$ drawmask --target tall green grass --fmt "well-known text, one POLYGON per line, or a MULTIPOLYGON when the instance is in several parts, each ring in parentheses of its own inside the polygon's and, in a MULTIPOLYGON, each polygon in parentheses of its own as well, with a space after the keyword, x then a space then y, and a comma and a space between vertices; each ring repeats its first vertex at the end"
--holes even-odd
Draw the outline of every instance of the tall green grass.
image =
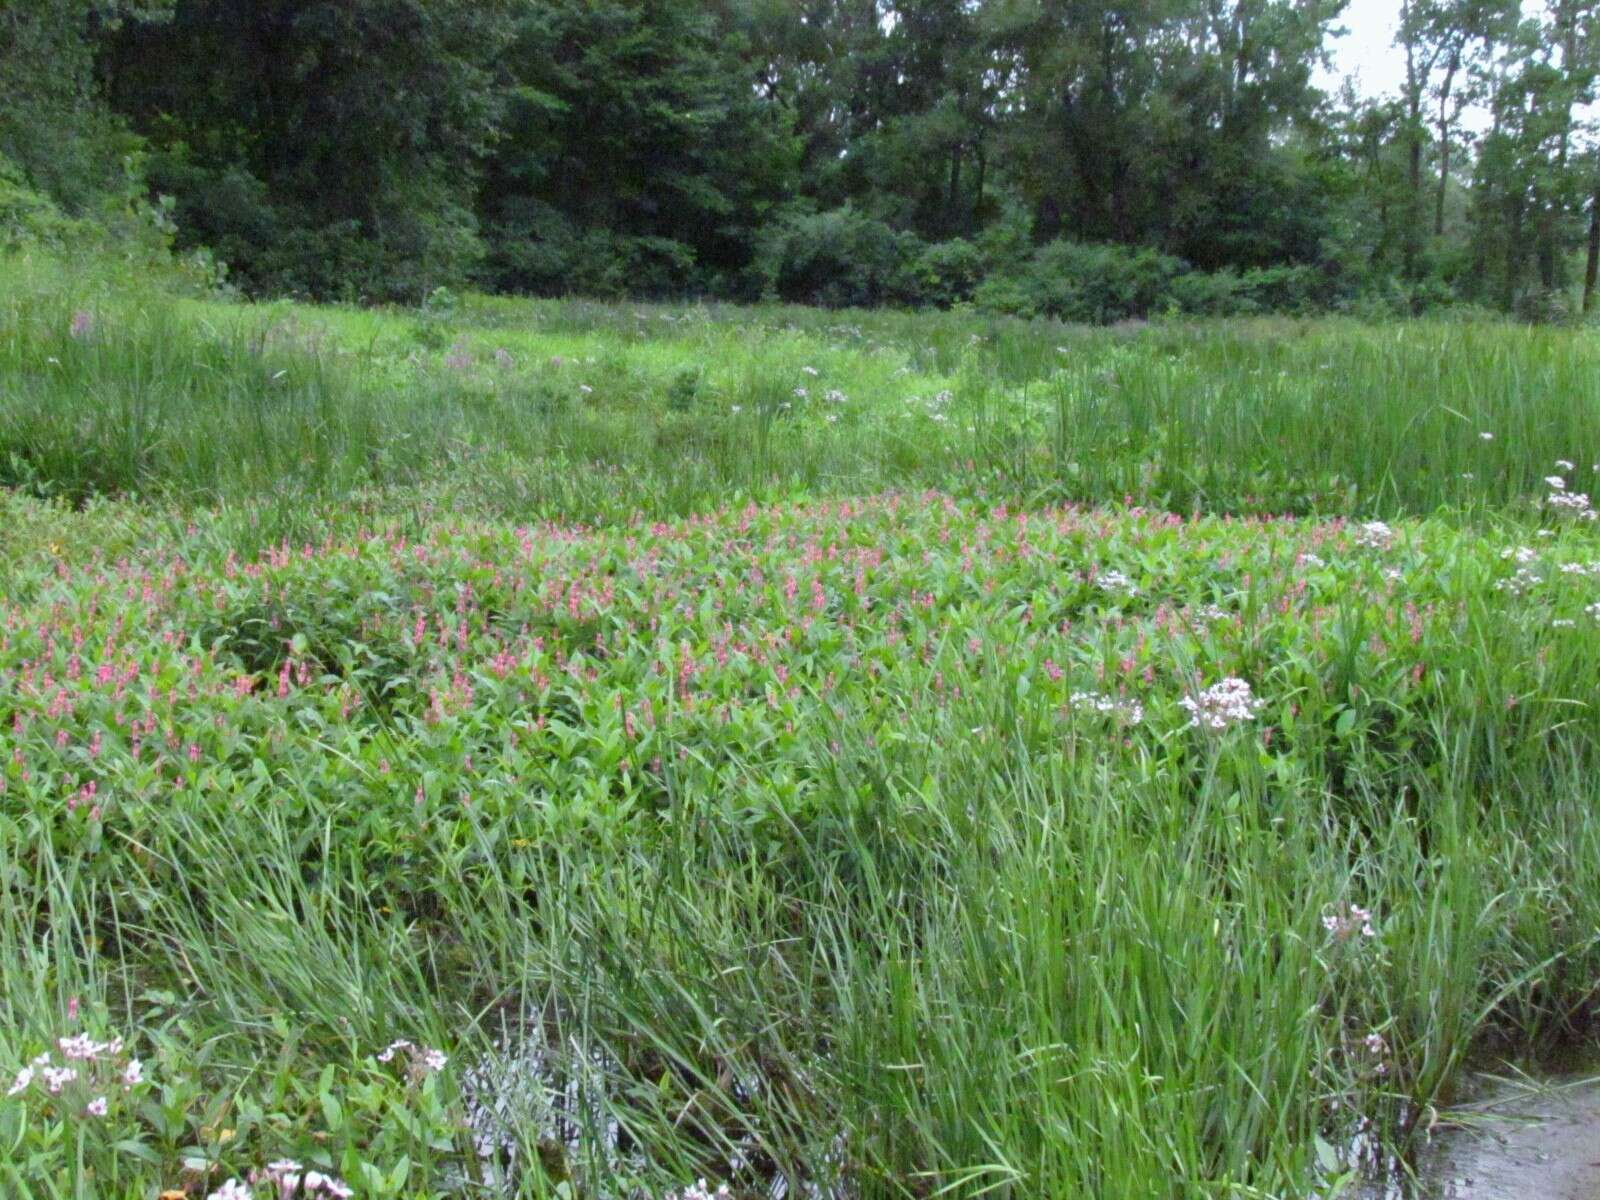
POLYGON ((0 480, 46 494, 139 494, 235 503, 270 493, 326 499, 440 478, 467 481, 508 515, 623 520, 629 512, 681 515, 740 496, 865 492, 891 486, 934 486, 1081 502, 1126 501, 1179 511, 1344 513, 1375 516, 1516 506, 1538 493, 1557 460, 1574 461, 1580 491, 1600 461, 1600 354, 1588 332, 1493 325, 1415 324, 1382 328, 1348 322, 1176 324, 1107 333, 962 315, 821 314, 789 309, 676 309, 476 300, 444 315, 198 303, 104 288, 53 263, 10 261, 0 311, 0 480), (73 336, 77 313, 88 314, 92 330, 73 336))
POLYGON ((970 317, 559 304, 473 298, 447 314, 242 306, 108 286, 58 264, 8 262, 0 323, 0 1070, 11 1072, 75 1027, 135 1036, 153 1082, 115 1136, 49 1104, 0 1101, 0 1195, 143 1200, 169 1186, 200 1195, 272 1157, 321 1155, 366 1196, 665 1197, 700 1176, 732 1176, 743 1200, 779 1177, 867 1196, 1334 1197, 1354 1181, 1362 1146, 1404 1155, 1424 1137, 1472 1054, 1593 1038, 1600 987, 1600 834, 1593 527, 1530 521, 1555 461, 1580 490, 1597 459, 1595 351, 1584 333, 1483 326, 1260 322, 1096 332, 970 317), (1214 739, 1185 728, 1177 696, 1237 672, 1270 704, 1257 723, 1214 739), (1172 510, 1386 516, 1399 526, 1392 548, 1359 547, 1344 520, 1176 523, 1122 503, 1172 510), (449 1049, 450 1069, 419 1083, 374 1057, 396 1037, 449 1049), (1073 709, 1079 688, 1144 697, 1151 714, 1137 730, 1073 709), (503 1102, 496 1153, 481 1161, 462 1115, 484 1099, 503 1102), (1326 929, 1353 904, 1373 912, 1374 938, 1326 929), (712 689, 686 704, 684 662, 712 689), (1137 590, 1103 589, 1104 568, 1126 571, 1137 590), (573 1097, 566 1129, 551 1120, 552 1097, 573 1097), (1525 557, 1542 581, 1511 587, 1525 557))

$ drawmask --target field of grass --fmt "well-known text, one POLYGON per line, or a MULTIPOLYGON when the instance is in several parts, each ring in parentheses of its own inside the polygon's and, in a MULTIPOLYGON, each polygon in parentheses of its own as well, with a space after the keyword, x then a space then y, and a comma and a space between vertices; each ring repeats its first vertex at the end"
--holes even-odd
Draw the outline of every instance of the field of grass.
POLYGON ((1600 988, 1600 532, 1580 501, 1600 456, 1600 351, 1585 333, 1482 326, 1259 322, 1096 331, 932 315, 619 307, 468 298, 420 313, 231 305, 105 282, 51 263, 0 262, 0 1091, 0 1195, 145 1200, 155 1196, 568 1197, 767 1196, 1334 1197, 1423 1136, 1470 1056, 1593 1039, 1600 988))

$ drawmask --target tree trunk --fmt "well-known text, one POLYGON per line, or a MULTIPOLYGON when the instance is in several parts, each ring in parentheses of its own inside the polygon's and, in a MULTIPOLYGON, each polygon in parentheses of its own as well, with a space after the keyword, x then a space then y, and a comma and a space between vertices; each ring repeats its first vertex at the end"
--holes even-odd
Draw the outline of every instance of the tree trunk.
POLYGON ((1582 300, 1582 313, 1587 316, 1591 311, 1598 275, 1600 275, 1600 180, 1597 180, 1594 193, 1591 199, 1584 281, 1582 300))
POLYGON ((1435 200, 1434 227, 1434 234, 1437 238, 1443 234, 1444 211, 1449 169, 1450 143, 1447 136, 1441 138, 1441 157, 1439 178, 1435 200))
POLYGON ((1440 148, 1440 170, 1435 200, 1434 237, 1442 236, 1446 193, 1447 189, 1451 145, 1449 112, 1448 108, 1454 77, 1459 67, 1460 51, 1452 51, 1440 90, 1438 127, 1440 148))
POLYGON ((1553 205, 1546 205, 1541 210, 1538 223, 1538 267, 1541 288, 1547 292, 1554 290, 1556 286, 1557 266, 1557 255, 1555 243, 1555 215, 1553 205))
POLYGON ((1508 312, 1514 308, 1520 273, 1520 266, 1523 238, 1523 218, 1525 205, 1521 197, 1511 199, 1510 235, 1505 248, 1502 300, 1502 308, 1508 312))
POLYGON ((986 154, 983 142, 980 140, 977 149, 977 176, 975 185, 970 224, 971 228, 976 228, 981 220, 981 209, 983 204, 986 172, 986 154))
POLYGON ((945 218, 943 222, 947 236, 958 230, 959 218, 957 214, 962 156, 962 149, 958 144, 951 153, 945 218))
MULTIPOLYGON (((1409 281, 1415 281, 1420 276, 1421 232, 1423 219, 1422 180, 1423 91, 1428 71, 1419 67, 1416 60, 1416 45, 1408 39, 1405 45, 1406 71, 1405 89, 1407 124, 1407 193, 1402 234, 1402 276, 1409 281)), ((1403 14, 1409 14, 1408 5, 1403 7, 1403 14)))

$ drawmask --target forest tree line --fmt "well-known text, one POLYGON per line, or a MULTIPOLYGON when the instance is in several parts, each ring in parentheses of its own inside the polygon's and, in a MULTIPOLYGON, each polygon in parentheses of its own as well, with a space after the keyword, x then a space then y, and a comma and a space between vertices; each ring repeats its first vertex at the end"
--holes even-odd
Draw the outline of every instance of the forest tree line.
POLYGON ((1341 28, 1342 0, 240 0, 0 0, 0 238, 156 210, 183 248, 206 248, 245 292, 415 302, 444 286, 552 295, 777 299, 830 305, 975 303, 997 311, 1105 321, 1169 310, 1209 313, 1347 308, 1401 313, 1467 303, 1542 318, 1591 308, 1600 254, 1600 133, 1590 112, 1600 65, 1600 0, 1400 0, 1399 47, 1406 75, 1396 95, 1321 88, 1319 68, 1341 28))

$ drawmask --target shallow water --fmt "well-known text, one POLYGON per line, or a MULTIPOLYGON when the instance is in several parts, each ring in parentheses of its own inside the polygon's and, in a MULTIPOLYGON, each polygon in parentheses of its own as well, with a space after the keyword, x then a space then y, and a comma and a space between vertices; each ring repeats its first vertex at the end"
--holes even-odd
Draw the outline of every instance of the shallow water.
MULTIPOLYGON (((470 1063, 462 1075, 462 1089, 488 1195, 514 1196, 533 1158, 539 1158, 545 1177, 571 1177, 582 1194, 601 1200, 635 1200, 648 1195, 637 1183, 648 1167, 640 1151, 630 1148, 614 1111, 622 1068, 614 1058, 590 1048, 553 1046, 534 1028, 504 1030, 491 1052, 470 1063)), ((837 1138, 826 1144, 810 1170, 794 1177, 754 1168, 755 1142, 747 1138, 718 1174, 741 1185, 744 1194, 760 1194, 768 1200, 853 1200, 853 1190, 843 1176, 843 1143, 837 1138)), ((742 1102, 758 1084, 732 1085, 732 1097, 742 1102)))
POLYGON ((1471 1122, 1442 1136, 1424 1196, 1454 1200, 1600 1200, 1600 1078, 1496 1080, 1488 1098, 1457 1116, 1471 1122))
POLYGON ((1411 1178, 1394 1178, 1388 1186, 1369 1190, 1365 1196, 1387 1200, 1600 1200, 1600 1072, 1591 1062, 1588 1069, 1536 1074, 1509 1068, 1475 1073, 1464 1088, 1469 1098, 1441 1114, 1428 1143, 1418 1153, 1411 1178))
MULTIPOLYGON (((1462 1100, 1437 1115, 1409 1165, 1399 1163, 1362 1139, 1352 1157, 1369 1165, 1366 1180, 1346 1200, 1600 1200, 1600 1057, 1533 1069, 1502 1065, 1469 1073, 1460 1089, 1462 1100)), ((530 1157, 540 1157, 549 1171, 552 1151, 598 1200, 633 1200, 642 1195, 636 1183, 613 1187, 609 1179, 638 1179, 646 1164, 637 1151, 625 1150, 620 1124, 610 1110, 621 1066, 603 1053, 549 1045, 535 1029, 505 1031, 493 1051, 469 1066, 461 1081, 490 1194, 513 1195, 530 1157)), ((818 1165, 822 1170, 797 1178, 751 1172, 751 1161, 741 1153, 725 1165, 725 1175, 768 1200, 853 1200, 854 1190, 842 1173, 842 1146, 835 1144, 818 1165)))

